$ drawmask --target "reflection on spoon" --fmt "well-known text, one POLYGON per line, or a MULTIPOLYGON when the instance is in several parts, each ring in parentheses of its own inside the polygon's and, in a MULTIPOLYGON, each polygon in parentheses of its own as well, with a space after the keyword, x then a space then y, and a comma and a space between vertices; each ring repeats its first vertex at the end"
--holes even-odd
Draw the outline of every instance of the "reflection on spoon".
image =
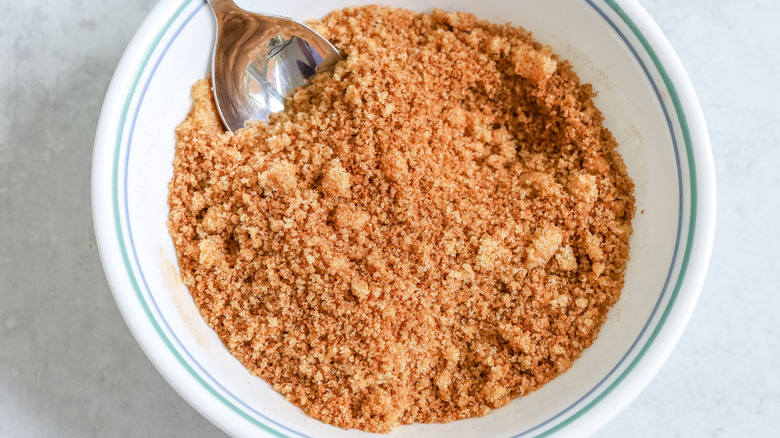
POLYGON ((294 89, 305 84, 308 79, 318 73, 331 70, 342 57, 334 46, 307 26, 287 18, 250 13, 240 8, 231 0, 208 0, 217 20, 217 36, 212 67, 212 83, 218 110, 226 127, 232 131, 239 129, 249 120, 267 121, 269 115, 284 108, 284 98, 294 89))

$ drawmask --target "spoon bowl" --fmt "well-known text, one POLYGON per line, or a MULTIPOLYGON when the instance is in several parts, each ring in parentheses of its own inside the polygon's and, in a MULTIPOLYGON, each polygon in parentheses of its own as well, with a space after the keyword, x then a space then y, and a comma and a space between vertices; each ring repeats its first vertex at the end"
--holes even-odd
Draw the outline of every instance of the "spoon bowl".
POLYGON ((318 73, 331 70, 342 57, 333 45, 312 29, 292 19, 249 12, 239 7, 231 0, 207 0, 217 21, 217 35, 212 64, 212 85, 218 110, 225 126, 232 132, 243 127, 247 120, 267 121, 269 114, 283 110, 285 97, 296 88, 305 84, 308 79, 318 73))

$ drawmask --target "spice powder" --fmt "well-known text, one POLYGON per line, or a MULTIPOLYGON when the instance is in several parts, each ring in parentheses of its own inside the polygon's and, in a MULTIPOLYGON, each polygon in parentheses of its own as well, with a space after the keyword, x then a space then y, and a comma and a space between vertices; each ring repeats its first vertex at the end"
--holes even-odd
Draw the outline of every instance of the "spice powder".
POLYGON ((476 20, 472 15, 435 11, 431 14, 371 6, 337 10, 311 25, 346 55, 331 75, 320 75, 290 97, 283 112, 232 133, 224 132, 207 80, 194 84, 192 113, 178 126, 169 222, 182 275, 205 321, 216 331, 233 356, 310 416, 340 427, 382 432, 413 422, 445 422, 485 414, 535 390, 567 369, 595 339, 622 287, 634 210, 633 185, 610 132, 604 128, 589 85, 582 85, 570 65, 533 40, 525 29, 476 20))

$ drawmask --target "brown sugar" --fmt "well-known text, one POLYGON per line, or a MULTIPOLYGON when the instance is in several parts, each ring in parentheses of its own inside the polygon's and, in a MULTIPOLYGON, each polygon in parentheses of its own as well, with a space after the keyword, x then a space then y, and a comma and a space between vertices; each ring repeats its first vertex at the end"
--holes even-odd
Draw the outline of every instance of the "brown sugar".
POLYGON ((567 369, 595 339, 623 285, 634 206, 633 187, 610 131, 604 128, 589 85, 581 85, 572 68, 520 28, 479 21, 470 15, 438 11, 428 14, 371 6, 336 11, 312 25, 346 54, 331 75, 322 75, 288 99, 285 111, 230 134, 221 125, 207 80, 193 87, 194 110, 178 128, 173 180, 170 184, 170 230, 177 249, 181 273, 205 319, 239 361, 309 415, 340 427, 382 432, 413 422, 445 422, 485 414, 537 389, 567 369))

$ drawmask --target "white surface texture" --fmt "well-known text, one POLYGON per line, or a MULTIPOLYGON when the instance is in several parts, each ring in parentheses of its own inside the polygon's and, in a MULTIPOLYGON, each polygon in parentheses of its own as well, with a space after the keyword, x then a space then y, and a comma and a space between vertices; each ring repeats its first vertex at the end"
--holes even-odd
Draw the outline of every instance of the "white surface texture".
MULTIPOLYGON (((177 437, 215 437, 224 436, 171 389, 147 359, 125 325, 106 283, 95 246, 90 207, 90 169, 93 137, 102 100, 115 66, 133 33, 157 1, 32 0, 7 4, 0 19, 0 53, 4 66, 0 71, 0 252, 0 437, 166 436, 177 437)), ((640 1, 668 37, 688 71, 708 120, 718 181, 718 213, 715 243, 709 275, 690 325, 666 365, 637 400, 598 433, 598 437, 715 436, 773 436, 780 426, 780 326, 775 315, 780 303, 780 173, 775 169, 780 161, 780 54, 775 47, 780 40, 780 3, 773 1, 644 0, 640 1)))

